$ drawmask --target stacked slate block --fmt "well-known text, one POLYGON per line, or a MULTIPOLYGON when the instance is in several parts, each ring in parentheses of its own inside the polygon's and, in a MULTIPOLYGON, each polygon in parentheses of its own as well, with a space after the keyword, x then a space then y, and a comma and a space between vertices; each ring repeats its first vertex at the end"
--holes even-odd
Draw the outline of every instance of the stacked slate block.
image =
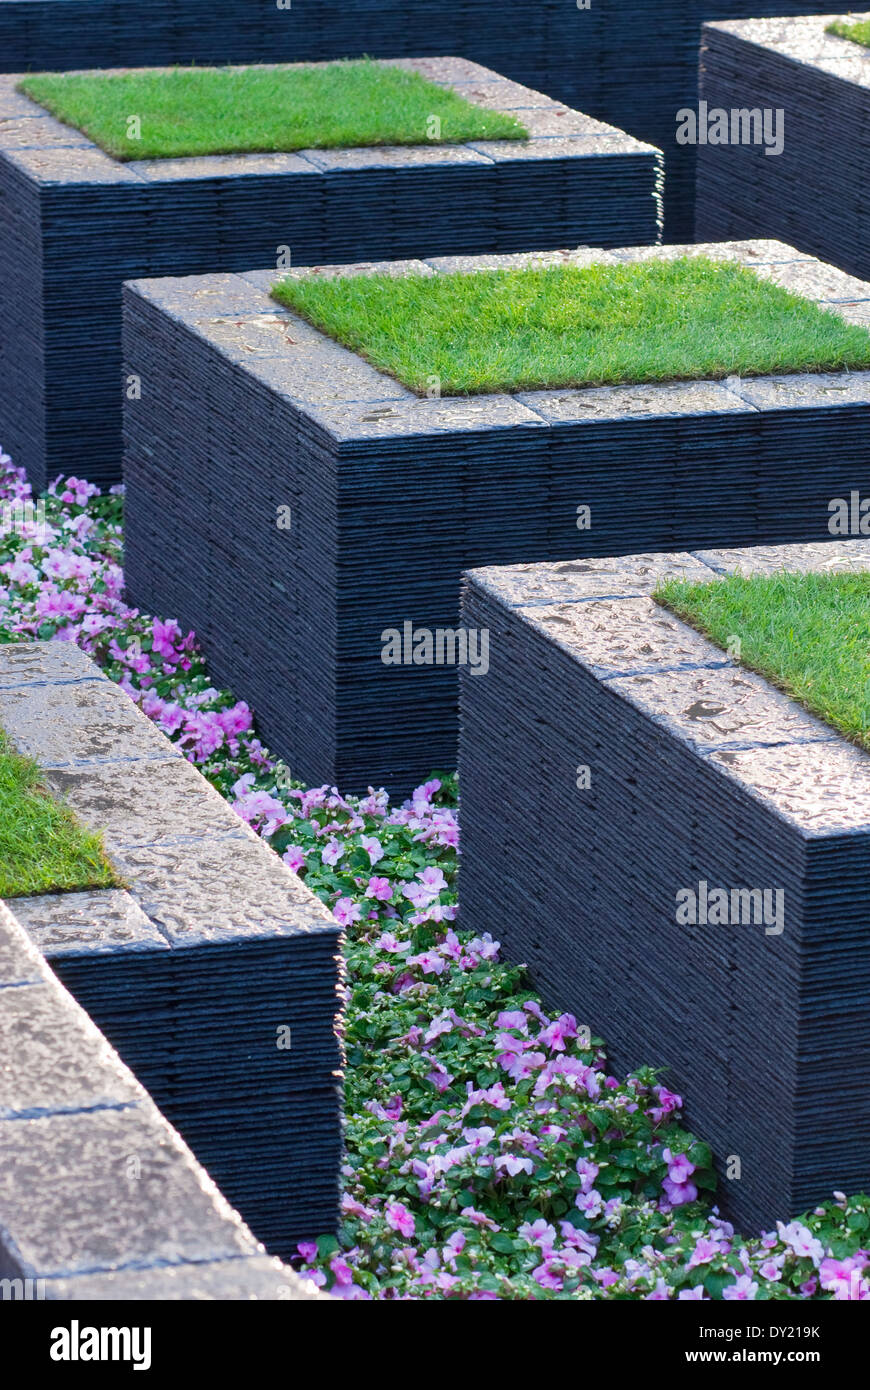
POLYGON ((870 13, 777 21, 748 21, 705 25, 702 50, 700 92, 710 114, 730 111, 778 112, 783 138, 782 153, 769 155, 763 143, 699 145, 697 184, 696 233, 702 240, 750 235, 777 237, 865 279, 870 273, 870 49, 825 31, 834 18, 851 22, 870 19, 870 13))
POLYGON ((490 672, 483 680, 463 676, 459 770, 464 824, 460 890, 465 930, 495 933, 510 960, 525 963, 552 1006, 569 1008, 607 1043, 617 1073, 656 1060, 667 1086, 684 1096, 687 1125, 710 1141, 723 1169, 718 1199, 741 1228, 769 1228, 774 1220, 809 1208, 836 1190, 865 1190, 870 1162, 870 1104, 866 1084, 870 1053, 870 758, 650 599, 665 576, 703 583, 730 572, 870 570, 870 541, 827 542, 814 545, 651 555, 477 570, 466 577, 463 621, 490 630, 490 672), (784 893, 751 901, 724 925, 700 906, 721 888, 784 893), (678 917, 685 890, 694 893, 698 912, 678 917))
POLYGON ((299 1238, 333 1230, 337 1225, 341 1144, 340 1048, 337 1036, 341 972, 339 927, 323 905, 230 808, 174 745, 72 643, 0 647, 0 724, 18 750, 38 761, 48 788, 66 801, 86 827, 103 832, 106 851, 126 888, 14 899, 14 913, 66 985, 98 1025, 272 1254, 291 1255, 299 1238))
POLYGON ((568 245, 648 245, 661 240, 661 153, 602 123, 462 59, 399 60, 400 64, 484 107, 513 112, 529 132, 530 140, 180 158, 120 162, 15 90, 16 77, 0 80, 0 439, 38 491, 62 471, 105 485, 120 479, 122 400, 138 386, 121 378, 121 285, 125 279, 249 269, 256 265, 300 264, 459 252, 497 252, 568 245))
POLYGON ((315 1300, 325 1297, 263 1250, 91 1020, 59 982, 9 907, 0 902, 0 1038, 5 1063, 0 1069, 0 1274, 4 1299, 101 1300, 315 1300))
MULTIPOLYGON (((454 631, 459 619, 459 575, 469 566, 644 551, 669 547, 827 538, 830 500, 870 482, 870 372, 541 391, 434 400, 420 398, 278 305, 269 295, 275 271, 135 283, 125 289, 125 372, 142 378, 142 397, 125 403, 125 570, 130 602, 196 629, 215 677, 252 705, 265 740, 305 782, 364 792, 371 783, 405 795, 435 768, 456 766, 457 678, 456 664, 384 664, 384 632, 405 630, 454 631), (590 529, 578 530, 578 507, 591 508, 590 529)), ((423 275, 493 266, 610 263, 687 254, 732 259, 858 323, 870 324, 870 286, 769 242, 502 257, 452 258, 315 272, 353 274, 372 269, 423 275)))
POLYGON ((696 101, 698 49, 702 22, 776 15, 811 15, 818 10, 817 0, 623 0, 618 4, 594 0, 585 9, 567 0, 508 0, 495 7, 486 0, 457 0, 433 5, 430 0, 359 0, 351 6, 336 0, 296 0, 284 9, 267 0, 143 0, 133 9, 123 0, 2 0, 0 7, 0 72, 181 63, 226 63, 280 61, 320 61, 366 54, 378 57, 454 54, 474 60, 664 148, 667 156, 667 239, 686 240, 692 236, 695 149, 675 144, 676 112, 696 101))

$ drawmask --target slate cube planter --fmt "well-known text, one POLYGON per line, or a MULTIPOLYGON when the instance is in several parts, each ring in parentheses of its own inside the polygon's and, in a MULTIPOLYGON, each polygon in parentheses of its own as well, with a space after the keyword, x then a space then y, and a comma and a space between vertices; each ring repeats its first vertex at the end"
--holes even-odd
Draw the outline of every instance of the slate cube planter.
POLYGON ((696 100, 699 34, 702 21, 756 16, 813 14, 819 0, 624 0, 617 6, 595 0, 584 10, 570 0, 505 0, 495 7, 487 0, 402 0, 358 0, 351 6, 339 0, 297 0, 282 10, 271 0, 141 0, 133 7, 125 0, 0 0, 0 72, 198 62, 318 61, 365 54, 378 57, 454 54, 471 59, 667 149, 667 240, 687 240, 692 236, 695 150, 675 143, 675 113, 696 100))
POLYGON ((169 740, 71 643, 29 643, 0 647, 0 724, 20 751, 38 762, 47 787, 69 805, 83 825, 102 834, 107 854, 126 888, 11 899, 14 914, 79 1003, 85 1008, 259 1238, 273 1254, 293 1257, 297 1240, 334 1230, 338 1223, 341 1150, 341 1051, 338 1038, 342 970, 340 929, 328 910, 251 830, 169 740))
POLYGON ((700 94, 710 110, 782 111, 784 144, 780 155, 767 155, 763 144, 701 145, 698 149, 696 233, 703 240, 749 235, 779 237, 866 280, 870 272, 870 49, 824 31, 834 18, 858 20, 862 15, 823 16, 801 19, 705 24, 701 58, 700 94))
MULTIPOLYGON (((635 552, 675 545, 743 544, 828 537, 828 501, 870 482, 870 373, 549 391, 423 400, 280 307, 268 294, 275 271, 134 283, 125 290, 125 371, 142 378, 142 397, 125 405, 126 575, 131 602, 194 627, 205 645, 213 673, 251 703, 266 739, 308 783, 335 782, 348 792, 383 782, 396 794, 409 790, 435 767, 456 766, 456 666, 433 651, 432 665, 405 663, 405 631, 456 629, 461 571, 471 565, 635 552), (402 634, 402 664, 383 663, 384 632, 402 634), (578 507, 591 507, 591 529, 578 531, 578 507)), ((732 258, 863 323, 870 308, 870 288, 775 243, 554 254, 548 257, 454 258, 392 265, 392 274, 430 274, 482 265, 568 263, 705 253, 732 258)))
POLYGON ((0 81, 0 439, 38 489, 62 471, 107 484, 120 478, 122 383, 120 352, 121 283, 134 277, 248 269, 259 264, 296 264, 458 252, 504 252, 534 246, 651 244, 661 239, 661 155, 657 150, 463 59, 401 60, 402 64, 482 105, 516 111, 531 140, 181 158, 121 163, 14 90, 15 78, 0 81))
POLYGON ((870 569, 870 542, 859 541, 653 555, 477 570, 467 576, 462 620, 490 628, 490 671, 485 679, 462 679, 460 769, 463 845, 460 884, 464 928, 496 933, 510 959, 524 962, 553 1005, 570 1009, 606 1042, 616 1071, 651 1063, 668 1067, 663 1082, 684 1097, 688 1125, 712 1143, 720 1166, 722 1205, 742 1229, 764 1227, 830 1197, 832 1189, 863 1190, 870 1170, 870 1105, 866 1085, 870 1047, 870 758, 649 598, 666 575, 704 582, 730 571, 870 569), (713 889, 782 892, 783 897, 747 901, 746 917, 718 926, 712 909, 713 889), (683 890, 695 893, 697 925, 681 924, 676 911, 683 890))
POLYGON ((270 1260, 94 1024, 51 971, 10 908, 0 900, 0 1024, 5 1062, 0 1079, 0 1270, 3 1300, 283 1299, 312 1300, 325 1297, 274 1258, 270 1260), (135 1179, 130 1160, 135 1155, 140 1167, 135 1179))

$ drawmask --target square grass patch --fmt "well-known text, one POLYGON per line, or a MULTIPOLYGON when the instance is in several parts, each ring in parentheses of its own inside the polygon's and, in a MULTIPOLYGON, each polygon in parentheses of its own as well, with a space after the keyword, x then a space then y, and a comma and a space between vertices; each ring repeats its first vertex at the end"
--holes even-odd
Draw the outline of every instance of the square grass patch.
POLYGON ((844 21, 836 21, 826 27, 826 32, 849 40, 870 49, 870 20, 851 23, 844 21))
POLYGON ((69 809, 54 799, 42 786, 38 764, 16 753, 0 729, 0 899, 57 891, 118 886, 119 882, 105 856, 100 836, 83 829, 69 809))
POLYGON ((275 284, 272 293, 279 302, 414 391, 425 395, 435 377, 443 395, 721 378, 732 375, 838 371, 870 367, 870 333, 734 263, 689 257, 622 265, 495 270, 431 275, 327 277, 302 273, 275 284))
POLYGON ((388 145, 455 144, 471 140, 526 139, 527 130, 512 116, 471 104, 460 95, 409 70, 364 59, 298 67, 180 68, 164 71, 146 69, 123 74, 39 74, 22 80, 18 88, 65 123, 78 129, 114 158, 125 160, 388 145))
POLYGON ((653 597, 723 648, 733 651, 738 640, 741 663, 764 677, 852 741, 870 750, 870 573, 793 573, 784 571, 773 575, 732 575, 710 583, 665 582, 653 597))

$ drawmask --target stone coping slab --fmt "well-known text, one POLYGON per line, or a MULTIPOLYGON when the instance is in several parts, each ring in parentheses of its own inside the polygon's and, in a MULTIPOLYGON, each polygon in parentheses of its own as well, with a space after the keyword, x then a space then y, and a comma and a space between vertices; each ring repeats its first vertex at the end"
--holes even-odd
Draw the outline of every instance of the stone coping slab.
MULTIPOLYGON (((460 574, 479 565, 708 546, 828 539, 831 503, 870 476, 870 371, 783 375, 433 398, 420 397, 270 298, 277 271, 142 280, 125 286, 125 371, 148 384, 140 399, 125 402, 125 572, 130 600, 144 610, 169 615, 196 631, 217 677, 254 708, 265 738, 304 781, 363 792, 371 782, 405 796, 435 768, 456 765, 456 667, 382 661, 383 633, 406 630, 452 631, 458 622, 460 574), (279 528, 274 519, 290 509, 291 525, 279 528)), ((870 285, 777 242, 767 240, 646 248, 582 249, 296 268, 297 277, 371 272, 423 276, 504 266, 619 264, 710 254, 743 265, 853 323, 870 325, 870 285)))
POLYGON ((127 279, 244 270, 259 264, 283 265, 455 252, 509 252, 532 244, 549 248, 571 243, 644 245, 661 241, 662 154, 656 148, 464 58, 400 59, 399 64, 483 107, 517 113, 529 130, 530 139, 189 157, 121 162, 14 89, 22 74, 0 76, 0 306, 6 327, 0 357, 0 437, 38 492, 62 470, 105 485, 120 479, 122 398, 132 384, 121 379, 121 285, 127 279))
MULTIPOLYGON (((274 1253, 290 1254, 297 1239, 327 1231, 338 1219, 338 1169, 341 1151, 341 1050, 338 1034, 342 982, 341 931, 331 914, 127 696, 78 647, 60 642, 0 646, 0 727, 40 766, 45 784, 91 829, 99 830, 123 888, 10 899, 19 922, 239 1209, 274 1253), (278 1025, 292 1027, 292 1047, 283 1055, 274 1042, 278 1025)), ((31 1059, 25 1075, 41 1073, 41 1089, 28 1081, 30 1118, 87 1108, 116 1111, 128 1103, 124 1093, 106 1093, 96 1054, 84 1060, 51 1050, 60 1025, 55 997, 35 983, 33 989, 0 991, 0 1034, 10 1041, 1 1054, 31 1059)), ((24 1113, 15 1063, 0 1086, 0 1116, 24 1113)))
POLYGON ((133 1298, 314 1299, 323 1295, 276 1260, 271 1260, 82 1008, 59 982, 9 907, 0 902, 0 1264, 3 1280, 35 1282, 36 1298, 133 1298))
POLYGON ((664 1084, 682 1096, 687 1127, 712 1144, 721 1179, 715 1200, 739 1229, 766 1229, 842 1191, 863 1191, 870 1161, 870 1114, 866 1102, 870 975, 870 757, 650 597, 665 577, 708 583, 727 573, 870 572, 870 540, 818 544, 686 551, 474 569, 466 575, 462 621, 490 630, 490 668, 483 681, 462 672, 459 776, 463 791, 463 853, 459 884, 464 923, 474 932, 499 930, 507 958, 526 964, 541 993, 608 1039, 608 1054, 617 1073, 654 1061, 664 1084))
POLYGON ((700 95, 706 112, 744 112, 769 122, 765 135, 721 145, 709 141, 698 144, 696 234, 703 239, 747 234, 779 236, 863 279, 870 278, 870 251, 863 194, 870 176, 870 129, 867 118, 870 77, 870 49, 826 30, 833 21, 870 20, 870 12, 787 19, 720 20, 706 24, 702 32, 700 95))

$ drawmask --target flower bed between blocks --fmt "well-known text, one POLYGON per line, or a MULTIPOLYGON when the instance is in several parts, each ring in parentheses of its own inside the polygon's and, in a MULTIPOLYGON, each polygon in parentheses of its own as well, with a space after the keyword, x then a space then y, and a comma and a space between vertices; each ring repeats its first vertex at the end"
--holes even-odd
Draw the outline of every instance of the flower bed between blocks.
MULTIPOLYGON (((870 479, 870 374, 866 370, 496 393, 425 399, 278 305, 269 293, 280 275, 265 272, 137 283, 125 290, 125 371, 142 378, 142 397, 126 402, 127 581, 130 600, 151 611, 169 612, 197 630, 217 674, 255 707, 265 735, 302 777, 363 791, 371 782, 404 794, 435 768, 455 763, 457 660, 486 664, 476 633, 447 639, 459 622, 459 576, 466 566, 693 546, 827 538, 830 500, 870 479)), ((836 329, 861 323, 870 288, 781 244, 760 242, 492 258, 455 258, 298 272, 297 284, 326 275, 436 276, 482 269, 621 267, 712 255, 833 312, 836 329)))
MULTIPOLYGON (((126 606, 121 598, 119 497, 102 497, 82 480, 66 479, 48 492, 40 544, 25 519, 2 535, 4 589, 0 590, 0 640, 56 636, 83 647, 193 762, 347 926, 347 1118, 342 1221, 338 1234, 303 1243, 299 1256, 314 1280, 340 1298, 509 1299, 848 1299, 868 1296, 870 1197, 835 1194, 801 1220, 779 1224, 761 1239, 743 1236, 711 1210, 710 1150, 680 1126, 680 1099, 649 1068, 623 1081, 607 1073, 598 1042, 587 1047, 576 1020, 548 1016, 520 972, 501 963, 496 941, 473 938, 456 920, 457 824, 453 779, 431 778, 404 807, 392 806, 384 793, 346 799, 333 789, 300 787, 258 741, 248 707, 212 684, 193 634, 126 606), (405 1253, 401 1266, 391 1258, 400 1231, 405 1253)), ((30 492, 21 475, 0 452, 0 499, 26 508, 30 492)), ((129 1296, 146 1297, 154 1283, 145 1274, 116 1278, 129 1296)), ((202 1265, 195 1289, 213 1282, 202 1265)), ((97 1298, 104 1281, 87 1281, 97 1298)))
POLYGON ((785 238, 800 248, 861 277, 870 277, 870 224, 866 196, 870 175, 870 50, 828 29, 835 20, 859 21, 861 14, 780 20, 752 20, 706 24, 703 30, 700 95, 708 111, 709 135, 698 151, 696 234, 702 239, 760 235, 785 238), (734 111, 759 122, 758 132, 747 131, 743 142, 721 143, 713 122, 724 112, 730 135, 734 111), (773 155, 759 135, 765 111, 775 113, 782 140, 781 152, 773 155))
POLYGON ((261 1240, 276 1254, 293 1254, 298 1239, 336 1226, 340 1153, 339 927, 313 894, 263 845, 155 726, 72 644, 0 645, 0 722, 18 749, 38 763, 45 783, 90 830, 100 829, 112 865, 128 887, 14 898, 14 912, 61 978, 102 1029, 261 1240))
POLYGON ((530 135, 528 141, 475 139, 450 145, 447 119, 437 141, 422 127, 414 144, 119 161, 15 89, 20 76, 0 78, 0 312, 5 327, 0 352, 0 433, 38 490, 61 471, 74 470, 104 484, 120 477, 122 398, 137 385, 122 380, 120 349, 121 283, 129 278, 247 269, 252 266, 439 254, 450 251, 505 252, 528 246, 649 244, 661 239, 661 155, 656 149, 464 59, 398 59, 394 65, 468 99, 475 108, 517 118, 530 135))
POLYGON ((870 543, 862 541, 707 551, 477 570, 468 576, 462 619, 491 630, 489 678, 462 681, 460 770, 463 798, 462 920, 478 932, 498 927, 511 958, 526 961, 544 994, 595 1020, 624 1068, 656 1050, 687 1097, 690 1122, 710 1137, 721 1162, 723 1208, 743 1227, 768 1224, 775 1209, 794 1214, 836 1187, 854 1191, 865 1185, 870 1159, 870 1119, 865 1080, 868 1065, 870 757, 651 599, 653 590, 668 577, 702 584, 729 572, 870 570, 870 543), (524 845, 523 873, 504 873, 524 845))

